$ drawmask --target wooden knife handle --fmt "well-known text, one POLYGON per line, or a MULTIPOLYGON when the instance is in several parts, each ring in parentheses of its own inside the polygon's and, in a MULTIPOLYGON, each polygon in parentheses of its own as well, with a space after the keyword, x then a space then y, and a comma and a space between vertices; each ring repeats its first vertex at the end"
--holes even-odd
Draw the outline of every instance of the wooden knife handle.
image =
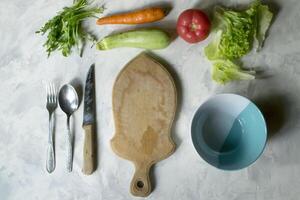
POLYGON ((149 176, 149 172, 151 167, 151 165, 147 164, 141 164, 135 163, 135 173, 133 178, 131 182, 131 188, 130 186, 131 194, 135 196, 144 197, 148 196, 151 192, 152 189, 150 180, 149 176))
POLYGON ((88 175, 92 174, 95 170, 96 166, 96 150, 95 131, 95 127, 92 125, 84 125, 83 128, 85 132, 84 146, 83 153, 83 165, 82 172, 87 175, 88 175))

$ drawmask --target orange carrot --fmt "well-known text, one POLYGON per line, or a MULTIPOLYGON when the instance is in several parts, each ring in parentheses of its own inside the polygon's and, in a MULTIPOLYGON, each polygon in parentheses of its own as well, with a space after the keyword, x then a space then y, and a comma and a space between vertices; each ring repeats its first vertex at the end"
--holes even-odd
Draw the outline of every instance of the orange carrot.
POLYGON ((108 24, 140 24, 152 22, 157 21, 165 17, 165 11, 161 8, 146 8, 148 9, 139 10, 127 13, 120 14, 99 18, 96 23, 99 25, 108 24))

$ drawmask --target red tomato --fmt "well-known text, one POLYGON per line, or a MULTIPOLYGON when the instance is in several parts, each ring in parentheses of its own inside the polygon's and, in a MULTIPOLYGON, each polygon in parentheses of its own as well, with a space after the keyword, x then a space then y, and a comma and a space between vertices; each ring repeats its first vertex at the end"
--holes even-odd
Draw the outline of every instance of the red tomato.
POLYGON ((196 43, 206 39, 210 31, 211 24, 209 19, 207 15, 202 11, 197 9, 188 9, 181 13, 177 21, 177 32, 181 38, 183 38, 186 42, 191 43, 196 43))

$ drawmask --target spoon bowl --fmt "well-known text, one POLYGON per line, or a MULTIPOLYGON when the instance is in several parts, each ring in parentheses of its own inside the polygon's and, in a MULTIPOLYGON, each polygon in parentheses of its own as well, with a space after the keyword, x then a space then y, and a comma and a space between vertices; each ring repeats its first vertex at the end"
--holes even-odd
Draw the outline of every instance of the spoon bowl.
POLYGON ((59 96, 59 104, 61 108, 68 116, 72 115, 78 108, 79 103, 79 99, 76 91, 70 84, 66 84, 60 89, 59 96))

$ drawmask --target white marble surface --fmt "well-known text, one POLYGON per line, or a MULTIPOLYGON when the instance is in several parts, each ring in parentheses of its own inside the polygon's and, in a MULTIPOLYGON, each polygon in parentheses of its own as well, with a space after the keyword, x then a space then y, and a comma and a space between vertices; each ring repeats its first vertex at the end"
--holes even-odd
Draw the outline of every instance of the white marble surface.
MULTIPOLYGON (((114 80, 121 68, 141 51, 136 49, 119 49, 103 52, 87 48, 82 59, 75 54, 66 59, 56 52, 48 59, 42 45, 45 39, 33 33, 48 19, 64 6, 70 4, 72 0, 0 0, 0 93, 0 200, 65 199, 88 200, 105 199, 122 200, 135 198, 129 194, 129 186, 134 170, 131 163, 116 156, 111 150, 109 142, 113 135, 114 128, 111 107, 111 93, 114 80), (57 166, 53 174, 49 175, 45 169, 46 148, 48 131, 48 114, 45 108, 45 93, 44 84, 53 80, 60 85, 76 78, 83 83, 89 66, 94 62, 96 63, 99 152, 99 167, 93 175, 87 177, 81 173, 83 140, 82 119, 82 105, 74 116, 76 137, 75 148, 74 169, 72 173, 67 173, 65 167, 65 139, 66 131, 65 122, 66 118, 60 109, 57 109, 56 146, 57 166)), ((277 0, 270 2, 279 11, 271 28, 263 50, 245 61, 246 66, 261 66, 268 75, 250 82, 238 82, 223 86, 218 86, 210 80, 210 65, 203 56, 203 48, 207 42, 191 46, 178 38, 166 49, 152 52, 168 62, 171 70, 177 75, 177 86, 180 92, 180 103, 173 133, 177 148, 174 154, 154 167, 153 173, 155 189, 147 199, 164 200, 170 199, 237 200, 298 200, 300 195, 300 93, 300 36, 300 0, 277 0), (193 115, 200 104, 211 95, 222 92, 232 92, 242 94, 259 103, 267 115, 271 135, 264 153, 256 163, 243 170, 231 172, 215 169, 200 158, 193 147, 190 135, 190 126, 193 115)), ((209 0, 170 0, 166 1, 173 5, 173 10, 162 22, 152 24, 170 30, 174 29, 176 18, 182 10, 192 7, 210 8, 217 1, 209 0)), ((106 9, 105 14, 138 8, 161 2, 149 0, 142 1, 136 0, 113 1, 105 0, 106 9)), ((92 19, 89 26, 100 38, 115 31, 129 27, 115 26, 95 27, 92 19)), ((248 3, 248 0, 223 0, 222 4, 233 6, 248 3)))

